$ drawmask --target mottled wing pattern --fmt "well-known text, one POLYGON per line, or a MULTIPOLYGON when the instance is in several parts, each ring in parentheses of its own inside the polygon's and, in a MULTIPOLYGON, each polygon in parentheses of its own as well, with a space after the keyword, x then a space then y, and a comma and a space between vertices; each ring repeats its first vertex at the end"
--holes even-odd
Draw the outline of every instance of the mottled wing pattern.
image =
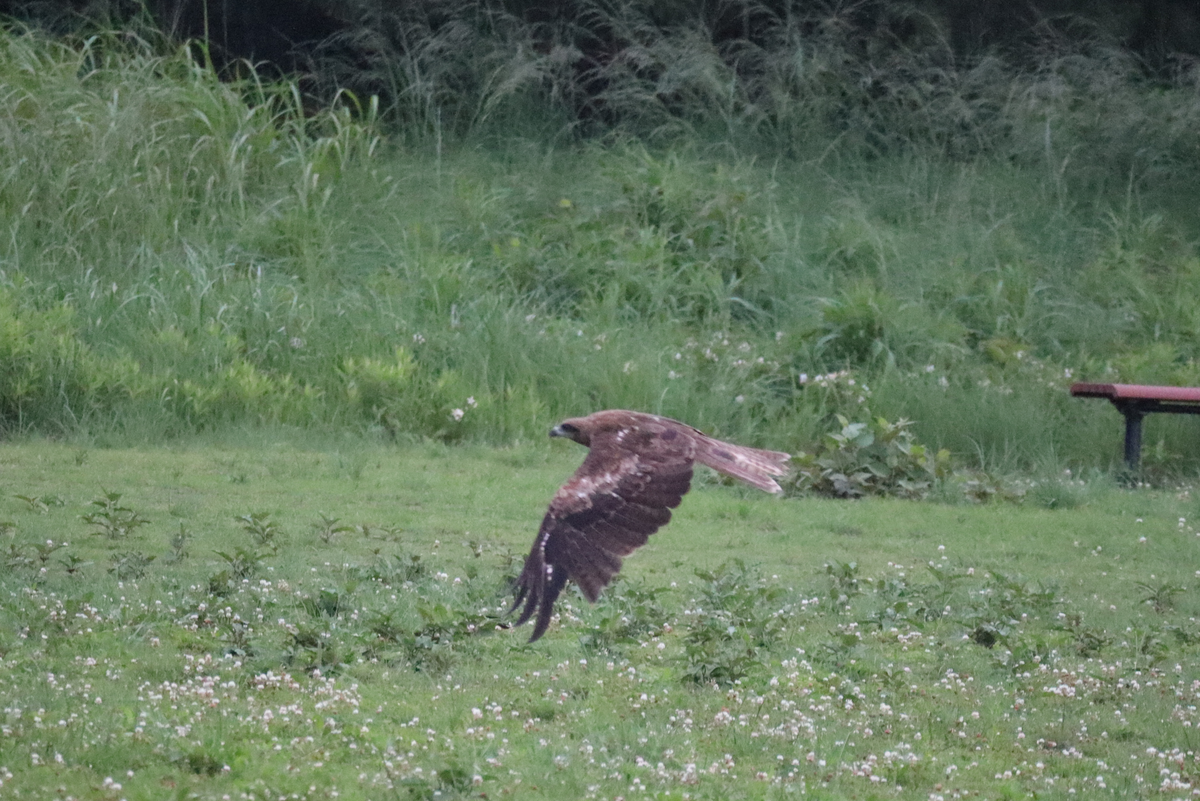
POLYGON ((638 424, 594 437, 584 463, 553 498, 519 580, 513 610, 525 603, 517 626, 538 615, 530 643, 541 637, 549 625, 554 603, 569 578, 577 583, 588 600, 593 602, 622 566, 622 558, 646 543, 649 536, 671 519, 671 512, 689 489, 697 441, 668 422, 638 420, 638 424))

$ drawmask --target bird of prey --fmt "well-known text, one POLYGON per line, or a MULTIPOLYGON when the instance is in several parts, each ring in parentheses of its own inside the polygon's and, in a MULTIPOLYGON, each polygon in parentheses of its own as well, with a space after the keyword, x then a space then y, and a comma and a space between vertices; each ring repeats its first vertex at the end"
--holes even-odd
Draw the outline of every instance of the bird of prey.
POLYGON ((565 437, 591 449, 579 469, 558 491, 551 502, 516 585, 516 598, 510 612, 525 604, 516 625, 521 625, 537 615, 530 643, 544 635, 553 614, 553 605, 569 578, 578 585, 589 602, 594 602, 621 567, 623 558, 647 542, 648 537, 667 522, 689 488, 696 461, 770 493, 782 492, 773 477, 785 475, 790 454, 735 445, 710 438, 691 426, 666 417, 623 410, 608 410, 564 421, 550 430, 550 437, 565 437))

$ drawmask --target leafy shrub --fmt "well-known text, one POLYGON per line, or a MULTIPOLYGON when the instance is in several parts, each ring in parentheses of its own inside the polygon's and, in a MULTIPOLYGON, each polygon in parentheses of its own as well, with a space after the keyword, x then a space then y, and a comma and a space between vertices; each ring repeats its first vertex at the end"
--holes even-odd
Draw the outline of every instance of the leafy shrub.
POLYGON ((818 351, 834 362, 861 366, 889 354, 884 329, 899 311, 899 305, 893 298, 877 289, 873 283, 861 282, 841 297, 824 301, 821 317, 821 326, 817 343, 818 351))
POLYGON ((28 549, 21 545, 14 543, 9 543, 4 563, 6 568, 13 571, 21 569, 36 569, 37 565, 36 559, 28 553, 28 549))
POLYGON ((250 419, 265 423, 284 422, 305 416, 293 413, 293 406, 302 405, 313 394, 306 388, 297 386, 291 376, 267 373, 245 360, 240 358, 202 380, 184 379, 174 383, 168 397, 179 405, 179 415, 199 429, 210 428, 221 423, 250 419))
POLYGON ((1156 612, 1161 614, 1174 608, 1176 596, 1185 591, 1185 587, 1167 582, 1152 583, 1146 582, 1137 582, 1136 586, 1142 598, 1143 603, 1151 605, 1156 612))
POLYGON ((663 587, 650 587, 641 582, 622 579, 619 573, 596 605, 591 608, 587 617, 590 628, 580 639, 585 648, 596 651, 613 648, 622 644, 635 644, 641 639, 662 628, 669 616, 659 601, 659 596, 668 590, 663 587))
POLYGON ((879 416, 867 422, 851 423, 839 414, 840 431, 827 433, 814 453, 800 453, 793 460, 796 470, 793 490, 799 492, 808 492, 845 498, 853 498, 868 495, 884 495, 909 498, 924 498, 935 482, 949 474, 950 453, 944 449, 933 454, 917 442, 909 427, 912 422, 902 419, 892 424, 879 416))
POLYGON ((0 427, 8 428, 46 423, 65 411, 65 417, 84 418, 96 407, 148 394, 154 385, 141 375, 137 362, 127 358, 98 356, 80 339, 73 308, 65 303, 43 310, 24 307, 13 293, 0 286, 0 427))
POLYGON ((341 369, 346 396, 354 408, 366 418, 376 420, 395 414, 401 409, 400 405, 412 388, 412 383, 417 371, 417 365, 410 351, 403 347, 396 347, 393 358, 388 360, 365 357, 344 359, 341 369))
POLYGON ((790 604, 779 605, 785 594, 783 588, 763 578, 757 566, 747 566, 742 559, 732 559, 712 571, 697 570, 696 575, 704 581, 695 608, 684 612, 684 631, 683 676, 686 681, 699 684, 717 683, 728 684, 744 677, 761 667, 761 653, 773 646, 784 632, 791 612, 790 604))
POLYGON ((326 675, 334 675, 344 669, 347 663, 353 662, 356 656, 354 647, 349 644, 342 642, 340 638, 324 636, 320 626, 298 625, 289 634, 284 646, 284 658, 286 663, 300 665, 306 671, 319 670, 326 675))
POLYGON ((414 669, 435 674, 444 673, 455 660, 455 645, 463 640, 493 630, 498 618, 456 605, 449 606, 439 601, 427 602, 417 604, 417 611, 421 620, 421 626, 400 641, 404 650, 414 669))

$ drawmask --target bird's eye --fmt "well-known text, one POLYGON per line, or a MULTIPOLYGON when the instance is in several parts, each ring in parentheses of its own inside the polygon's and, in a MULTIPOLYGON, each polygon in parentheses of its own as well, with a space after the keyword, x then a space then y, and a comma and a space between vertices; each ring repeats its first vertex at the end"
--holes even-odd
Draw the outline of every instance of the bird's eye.
POLYGON ((563 423, 559 426, 562 431, 569 433, 574 433, 578 432, 578 428, 572 424, 568 423, 563 423))

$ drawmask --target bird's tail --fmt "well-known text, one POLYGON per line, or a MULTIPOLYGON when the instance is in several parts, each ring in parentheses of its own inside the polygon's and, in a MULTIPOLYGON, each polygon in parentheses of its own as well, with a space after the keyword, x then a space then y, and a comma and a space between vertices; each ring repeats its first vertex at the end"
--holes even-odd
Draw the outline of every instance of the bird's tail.
POLYGON ((701 441, 695 459, 699 462, 721 473, 736 478, 765 491, 779 493, 783 490, 772 477, 783 476, 788 472, 787 463, 791 457, 788 453, 757 449, 732 444, 705 437, 701 441))

